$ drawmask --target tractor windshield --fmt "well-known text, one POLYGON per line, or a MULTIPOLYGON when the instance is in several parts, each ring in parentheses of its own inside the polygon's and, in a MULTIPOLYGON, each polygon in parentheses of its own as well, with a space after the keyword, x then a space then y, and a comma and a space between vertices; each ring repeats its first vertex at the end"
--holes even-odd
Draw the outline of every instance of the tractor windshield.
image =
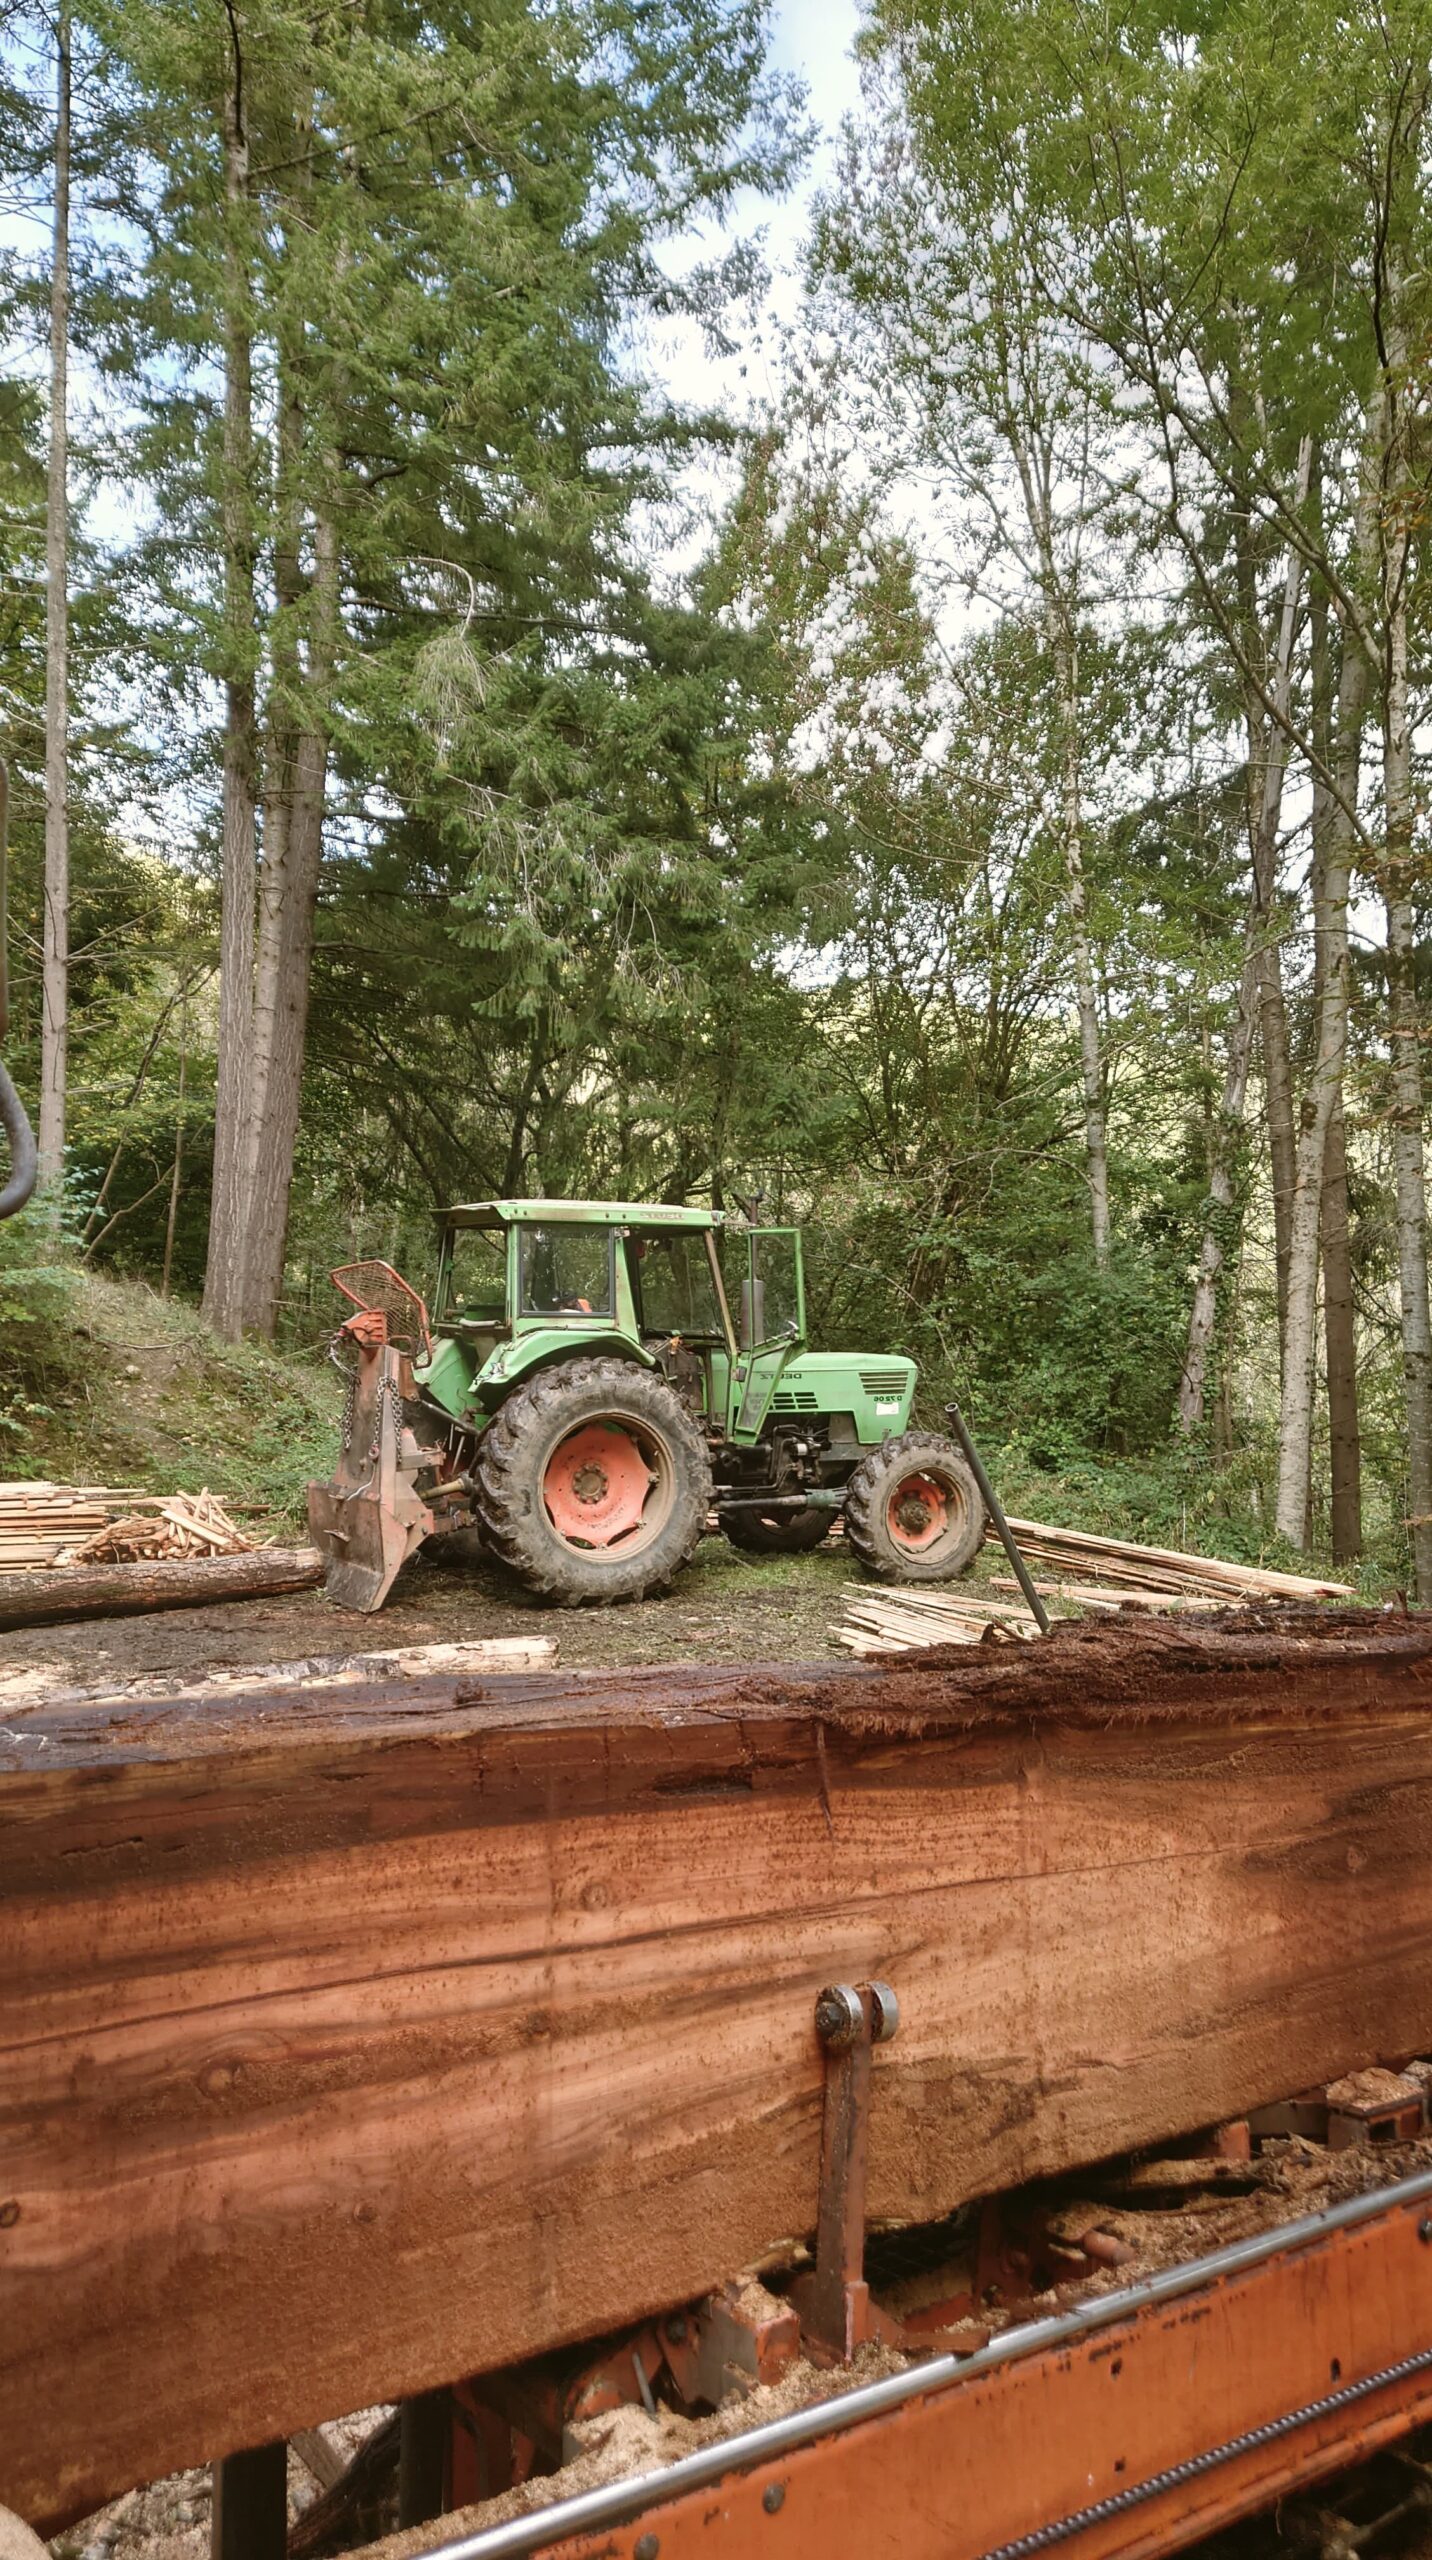
POLYGON ((525 1315, 583 1314, 612 1315, 612 1231, 607 1227, 563 1225, 547 1227, 529 1227, 522 1229, 522 1308, 525 1315))
POLYGON ((447 1309, 453 1316, 501 1321, 506 1309, 506 1233, 501 1229, 457 1228, 451 1235, 447 1309))
POLYGON ((642 1333, 710 1336, 720 1342, 723 1330, 704 1233, 663 1232, 633 1237, 629 1248, 639 1301, 642 1333))

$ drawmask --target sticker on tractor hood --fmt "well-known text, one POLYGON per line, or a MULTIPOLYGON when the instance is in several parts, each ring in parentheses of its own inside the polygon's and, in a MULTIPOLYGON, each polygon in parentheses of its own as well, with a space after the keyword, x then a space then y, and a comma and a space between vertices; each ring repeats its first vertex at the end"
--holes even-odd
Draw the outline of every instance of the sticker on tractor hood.
POLYGON ((877 1415, 885 1415, 898 1413, 902 1399, 876 1397, 874 1401, 874 1409, 877 1415))

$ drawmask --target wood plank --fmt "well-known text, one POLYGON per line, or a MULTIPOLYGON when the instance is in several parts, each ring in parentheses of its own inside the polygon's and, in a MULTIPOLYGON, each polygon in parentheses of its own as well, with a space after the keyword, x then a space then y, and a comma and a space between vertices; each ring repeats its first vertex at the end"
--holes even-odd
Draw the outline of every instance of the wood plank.
POLYGON ((1341 1632, 1078 1626, 974 1662, 374 1682, 315 1699, 303 1690, 40 1705, 8 1717, 0 1769, 0 2501, 49 2526, 139 2479, 515 2358, 688 2298, 814 2221, 821 2070, 811 2007, 825 1979, 885 1975, 902 1998, 901 2036, 877 2056, 870 2199, 876 2214, 925 2219, 970 2196, 1227 2116, 1339 2071, 1432 2045, 1432 1630, 1363 1620, 1341 1632))

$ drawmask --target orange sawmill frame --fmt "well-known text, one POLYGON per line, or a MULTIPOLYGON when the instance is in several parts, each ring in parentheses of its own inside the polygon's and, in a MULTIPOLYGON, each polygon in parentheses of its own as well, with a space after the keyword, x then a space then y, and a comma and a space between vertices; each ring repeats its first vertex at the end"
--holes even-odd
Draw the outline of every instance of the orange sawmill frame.
POLYGON ((540 2550, 555 2560, 866 2560, 1029 2560, 1054 2549, 1088 2560, 1153 2560, 1375 2451, 1432 2414, 1432 2175, 1421 2175, 1099 2297, 1055 2318, 1025 2325, 965 2359, 943 2357, 692 2455, 663 2473, 609 2487, 442 2547, 441 2560, 509 2560, 540 2550))

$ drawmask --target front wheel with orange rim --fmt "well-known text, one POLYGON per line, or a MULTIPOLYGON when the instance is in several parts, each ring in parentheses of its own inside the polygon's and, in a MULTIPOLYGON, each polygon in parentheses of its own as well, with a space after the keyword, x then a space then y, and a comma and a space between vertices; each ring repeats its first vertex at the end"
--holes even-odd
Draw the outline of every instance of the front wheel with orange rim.
POLYGON ((846 1536, 861 1566, 882 1579, 913 1583, 949 1580, 966 1570, 982 1542, 986 1524, 985 1507, 968 1465, 953 1443, 937 1435, 911 1431, 885 1441, 856 1467, 847 1485, 845 1508, 846 1536))
POLYGON ((474 1470, 479 1514, 487 1545, 539 1597, 567 1607, 639 1598, 666 1585, 688 1559, 701 1535, 710 1498, 710 1465, 703 1439, 691 1416, 662 1377, 617 1359, 583 1358, 563 1362, 514 1390, 482 1435, 474 1470))

